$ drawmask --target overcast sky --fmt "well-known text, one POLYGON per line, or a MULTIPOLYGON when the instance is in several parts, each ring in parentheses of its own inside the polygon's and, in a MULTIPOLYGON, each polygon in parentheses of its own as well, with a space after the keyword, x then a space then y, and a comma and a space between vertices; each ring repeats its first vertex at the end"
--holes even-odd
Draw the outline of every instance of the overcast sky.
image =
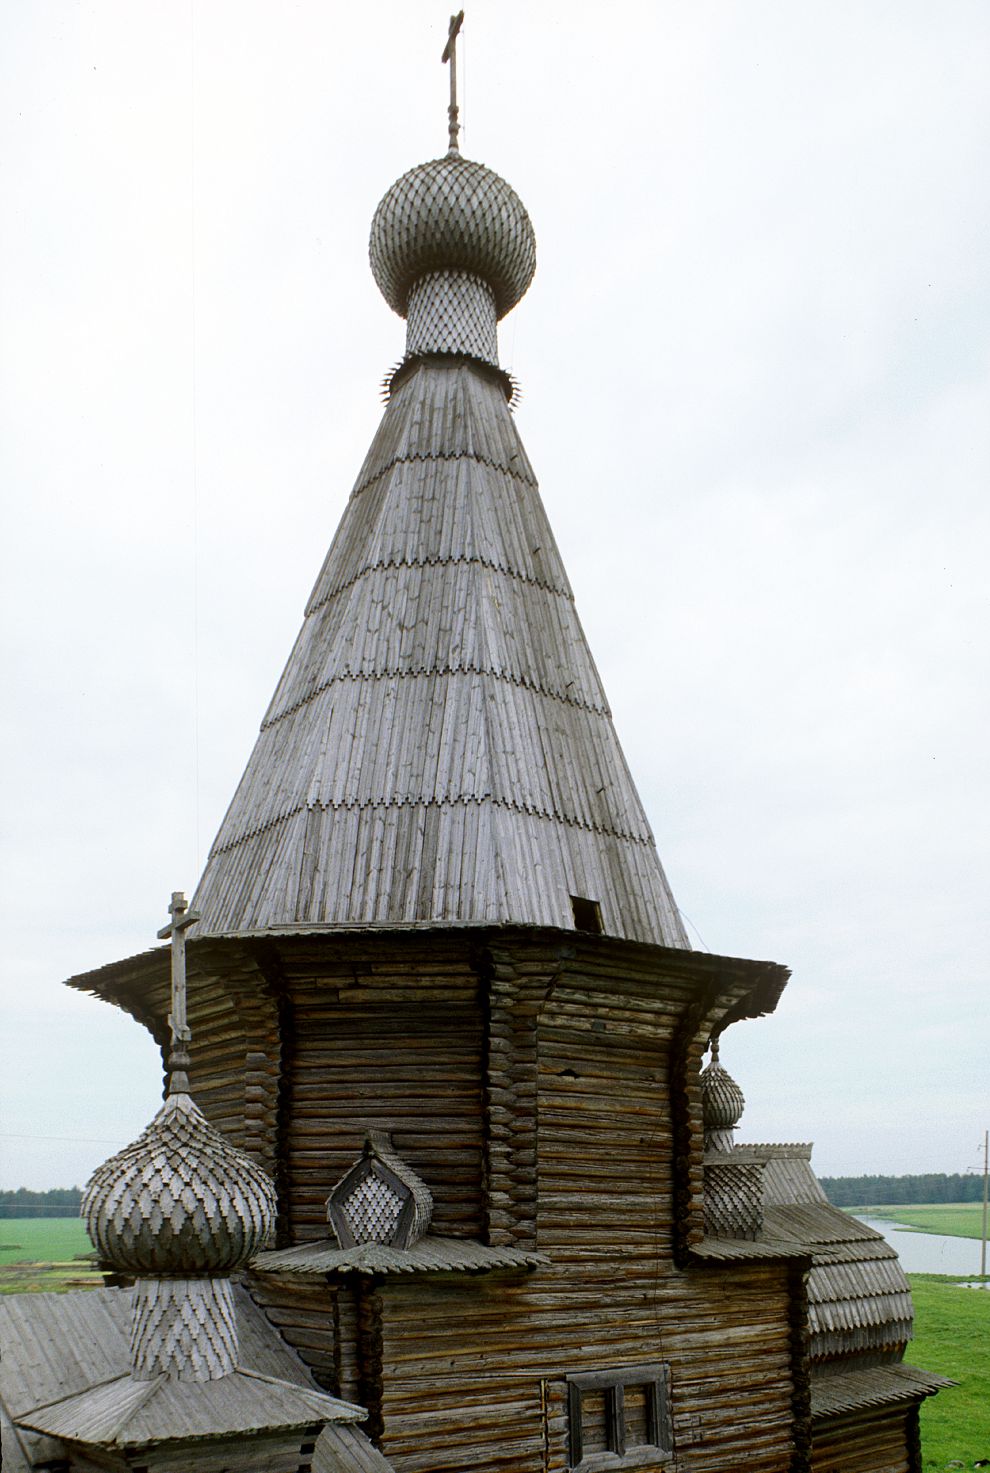
MULTIPOLYGON (((972 1169, 990 1113, 988 1082, 988 492, 990 452, 988 233, 990 10, 983 0, 657 0, 619 5, 474 0, 463 28, 463 148, 512 182, 535 221, 539 269, 527 298, 500 327, 502 361, 523 387, 518 418, 671 884, 698 948, 788 963, 794 974, 774 1017, 731 1029, 722 1057, 747 1094, 743 1138, 815 1141, 820 1173, 972 1169)), ((192 891, 300 622, 305 601, 381 412, 379 381, 403 353, 404 326, 379 297, 366 262, 372 209, 395 176, 446 149, 445 4, 146 0, 11 0, 0 19, 0 280, 3 659, 3 1186, 71 1185, 145 1125, 160 1101, 158 1054, 138 1023, 60 985, 64 977, 152 946, 173 887, 192 891)))

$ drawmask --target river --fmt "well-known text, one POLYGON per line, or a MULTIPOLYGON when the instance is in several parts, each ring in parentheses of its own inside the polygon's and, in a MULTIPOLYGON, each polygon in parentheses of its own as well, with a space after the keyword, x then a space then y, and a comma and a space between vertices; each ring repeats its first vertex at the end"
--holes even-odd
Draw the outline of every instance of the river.
POLYGON ((904 1271, 908 1273, 931 1273, 951 1275, 978 1275, 980 1267, 980 1241, 975 1239, 906 1230, 887 1220, 875 1219, 857 1214, 857 1219, 880 1232, 898 1253, 904 1271))

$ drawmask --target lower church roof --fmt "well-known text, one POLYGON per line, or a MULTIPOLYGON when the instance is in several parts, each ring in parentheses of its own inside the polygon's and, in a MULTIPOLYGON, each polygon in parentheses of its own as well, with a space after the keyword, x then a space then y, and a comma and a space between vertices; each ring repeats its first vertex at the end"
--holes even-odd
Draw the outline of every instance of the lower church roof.
POLYGON ((232 1434, 264 1430, 258 1411, 267 1406, 273 1422, 283 1427, 298 1414, 302 1425, 323 1419, 331 1402, 344 1425, 327 1425, 319 1438, 313 1464, 314 1473, 386 1473, 390 1466, 352 1423, 362 1412, 319 1391, 307 1370, 242 1287, 234 1293, 238 1322, 241 1368, 237 1374, 206 1385, 131 1381, 129 1343, 132 1291, 116 1288, 56 1294, 11 1295, 0 1298, 0 1419, 3 1427, 3 1473, 25 1473, 65 1457, 60 1438, 124 1446, 134 1439, 217 1437, 229 1422, 232 1434), (57 1430, 57 1435, 17 1424, 24 1420, 57 1430), (143 1427, 142 1415, 162 1422, 143 1427), (143 1386, 146 1400, 137 1406, 143 1386))

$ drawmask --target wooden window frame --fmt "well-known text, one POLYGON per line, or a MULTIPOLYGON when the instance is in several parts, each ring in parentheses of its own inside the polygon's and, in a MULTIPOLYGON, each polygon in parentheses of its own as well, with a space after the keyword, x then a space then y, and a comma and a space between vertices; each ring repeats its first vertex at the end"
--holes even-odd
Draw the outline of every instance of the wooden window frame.
POLYGON ((669 1405, 669 1366, 655 1362, 620 1367, 607 1370, 571 1374, 566 1377, 568 1402, 569 1446, 569 1469, 574 1473, 596 1473, 601 1470, 633 1468, 673 1456, 673 1439, 669 1405), (607 1450, 585 1454, 583 1448, 582 1393, 593 1390, 604 1391, 607 1450), (626 1387, 642 1387, 646 1390, 647 1443, 627 1449, 624 1403, 626 1387))

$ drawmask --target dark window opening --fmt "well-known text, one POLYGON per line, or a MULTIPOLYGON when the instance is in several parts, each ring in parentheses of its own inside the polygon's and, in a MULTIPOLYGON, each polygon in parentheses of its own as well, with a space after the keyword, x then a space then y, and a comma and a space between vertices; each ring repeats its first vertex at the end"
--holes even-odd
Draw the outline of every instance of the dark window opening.
POLYGON ((599 935, 603 934, 600 904, 596 901, 588 898, 573 895, 570 897, 573 912, 575 928, 579 930, 599 935))
POLYGON ((672 1438, 666 1365, 648 1364, 568 1376, 569 1468, 585 1473, 608 1469, 632 1468, 672 1454, 672 1438))

